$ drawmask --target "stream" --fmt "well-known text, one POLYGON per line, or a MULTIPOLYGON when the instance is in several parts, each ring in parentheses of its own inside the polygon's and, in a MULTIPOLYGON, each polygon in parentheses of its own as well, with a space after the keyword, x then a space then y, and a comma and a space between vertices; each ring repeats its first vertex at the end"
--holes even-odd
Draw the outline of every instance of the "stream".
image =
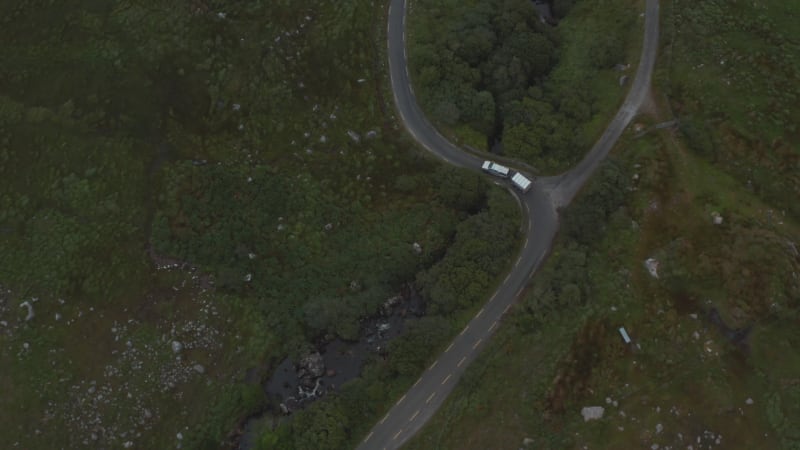
POLYGON ((321 398, 329 391, 334 391, 345 383, 360 376, 364 364, 371 356, 384 354, 389 343, 402 334, 408 321, 415 320, 424 314, 423 300, 411 285, 406 284, 401 290, 400 294, 386 300, 383 304, 379 313, 362 321, 360 335, 358 341, 347 341, 337 338, 324 342, 317 346, 317 350, 296 361, 286 357, 275 369, 269 379, 262 383, 262 387, 269 400, 269 408, 276 411, 268 410, 247 419, 242 427, 236 448, 240 450, 249 450, 253 448, 258 437, 258 431, 264 423, 282 414, 288 416, 321 398))

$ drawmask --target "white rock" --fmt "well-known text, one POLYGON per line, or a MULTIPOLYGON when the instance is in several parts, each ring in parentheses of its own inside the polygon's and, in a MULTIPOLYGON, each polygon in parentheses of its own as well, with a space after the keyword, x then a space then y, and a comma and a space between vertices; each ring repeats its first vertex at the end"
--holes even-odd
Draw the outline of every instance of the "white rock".
POLYGON ((133 446, 133 442, 131 441, 126 441, 123 445, 124 448, 131 448, 133 446))
POLYGON ((654 258, 648 258, 645 262, 644 264, 651 276, 655 278, 658 278, 658 270, 659 262, 654 258))
POLYGON ((183 345, 181 342, 177 341, 172 341, 171 346, 172 350, 174 353, 178 353, 183 349, 183 345))
POLYGON ((242 279, 246 282, 248 282, 252 281, 252 277, 253 277, 251 273, 249 273, 242 279))
POLYGON ((183 438, 183 437, 182 433, 178 432, 180 433, 177 433, 176 437, 178 440, 182 440, 183 438))
POLYGON ((663 431, 663 425, 660 423, 659 422, 656 426, 656 433, 659 434, 663 431))
POLYGON ((203 374, 205 371, 205 369, 203 365, 199 364, 195 364, 193 367, 194 371, 200 374, 203 374))
POLYGON ((21 302, 20 307, 24 307, 27 308, 27 315, 25 319, 25 321, 29 321, 35 317, 35 313, 34 312, 33 307, 30 302, 26 301, 22 303, 21 302))
POLYGON ((581 413, 585 421, 596 420, 602 418, 604 413, 604 408, 600 406, 593 406, 587 407, 582 408, 581 413))
POLYGON ((751 405, 754 404, 754 400, 751 398, 747 398, 745 402, 747 405, 751 405))

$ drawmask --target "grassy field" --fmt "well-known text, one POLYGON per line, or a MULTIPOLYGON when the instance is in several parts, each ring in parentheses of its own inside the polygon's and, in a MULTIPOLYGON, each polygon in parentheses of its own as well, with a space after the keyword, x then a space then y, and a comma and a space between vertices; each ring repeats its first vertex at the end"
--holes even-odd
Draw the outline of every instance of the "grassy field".
MULTIPOLYGON (((445 279, 459 253, 450 247, 467 246, 489 227, 507 245, 490 256, 492 275, 514 250, 517 213, 513 200, 475 176, 437 166, 396 129, 386 95, 384 6, 361 0, 337 3, 303 0, 260 3, 202 2, 63 2, 42 9, 39 1, 0 5, 3 65, 0 69, 0 362, 0 448, 221 448, 235 436, 238 423, 251 413, 271 407, 258 384, 282 358, 306 353, 321 337, 356 338, 360 318, 373 313, 402 286, 434 269, 445 279)), ((429 322, 442 331, 463 306, 439 299, 437 306, 448 313, 429 322)), ((487 281, 462 297, 476 300, 492 282, 475 263, 468 269, 487 281)), ((398 356, 391 364, 409 363, 398 356)))
POLYGON ((564 215, 562 232, 550 259, 490 345, 436 417, 410 445, 409 449, 570 448, 800 448, 800 436, 792 425, 800 420, 800 362, 794 349, 800 341, 800 257, 796 248, 800 231, 796 217, 798 135, 793 124, 797 117, 797 41, 790 18, 797 15, 794 5, 784 2, 740 3, 678 0, 662 4, 663 37, 652 114, 636 120, 645 127, 677 117, 681 124, 675 129, 648 132, 639 138, 628 130, 612 158, 623 169, 626 194, 618 209, 601 220, 587 213, 608 189, 608 177, 600 174, 564 215), (606 408, 601 420, 585 422, 580 411, 586 405, 606 408), (573 231, 587 220, 601 234, 587 241, 573 231), (616 328, 624 325, 635 345, 625 346, 616 328), (658 261, 657 278, 652 276, 643 263, 651 257, 658 261))

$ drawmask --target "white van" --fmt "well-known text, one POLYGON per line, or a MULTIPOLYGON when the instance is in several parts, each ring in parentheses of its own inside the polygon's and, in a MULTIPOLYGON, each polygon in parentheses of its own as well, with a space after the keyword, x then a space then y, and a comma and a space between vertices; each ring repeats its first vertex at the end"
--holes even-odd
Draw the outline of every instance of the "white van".
POLYGON ((490 174, 504 178, 508 178, 510 172, 509 168, 498 164, 491 161, 485 160, 482 166, 482 170, 490 174))
POLYGON ((524 193, 529 191, 532 186, 532 182, 526 177, 520 173, 516 172, 513 176, 511 180, 514 187, 524 193))

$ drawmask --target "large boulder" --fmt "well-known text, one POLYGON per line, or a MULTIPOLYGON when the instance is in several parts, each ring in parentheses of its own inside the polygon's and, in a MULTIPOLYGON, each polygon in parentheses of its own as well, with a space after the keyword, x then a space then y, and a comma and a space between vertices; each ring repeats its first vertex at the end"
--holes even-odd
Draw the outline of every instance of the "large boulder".
POLYGON ((585 422, 586 421, 595 420, 602 418, 604 413, 604 408, 600 406, 592 406, 588 407, 584 407, 581 412, 585 422))
POLYGON ((322 355, 318 352, 313 352, 301 359, 298 365, 298 378, 317 378, 322 376, 325 372, 325 364, 322 355))

